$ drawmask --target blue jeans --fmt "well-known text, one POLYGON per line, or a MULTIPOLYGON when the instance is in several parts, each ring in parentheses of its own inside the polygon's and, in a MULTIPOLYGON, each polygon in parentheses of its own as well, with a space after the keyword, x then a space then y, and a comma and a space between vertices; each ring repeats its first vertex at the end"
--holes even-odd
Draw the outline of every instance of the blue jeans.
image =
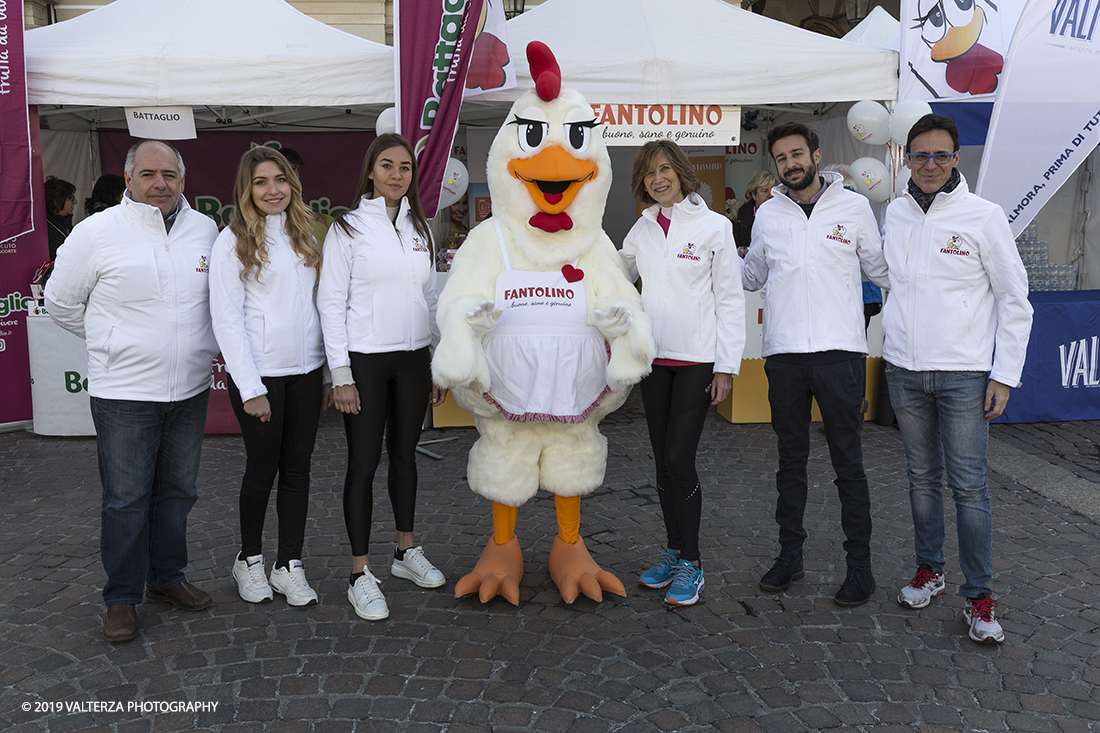
POLYGON ((885 370, 892 407, 897 417, 907 458, 910 497, 917 565, 928 564, 936 573, 943 574, 945 567, 944 545, 945 531, 943 492, 944 476, 954 499, 961 568, 967 582, 958 589, 961 596, 972 597, 989 592, 992 575, 992 527, 989 494, 985 476, 988 441, 988 423, 984 416, 984 402, 989 373, 970 371, 910 371, 887 363, 885 370))
POLYGON ((179 402, 152 402, 91 398, 91 411, 97 434, 98 463, 103 490, 101 516, 101 558, 108 578, 102 594, 106 605, 141 603, 145 587, 160 591, 184 581, 187 562, 186 526, 188 513, 197 500, 196 484, 209 395, 208 389, 193 397, 179 402))
POLYGON ((849 567, 869 567, 872 525, 868 481, 863 467, 859 417, 865 389, 865 360, 861 357, 823 364, 795 364, 769 358, 765 361, 772 426, 777 436, 779 459, 776 481, 778 494, 775 516, 779 529, 779 540, 782 547, 801 547, 807 535, 803 522, 808 490, 807 466, 810 447, 811 405, 815 397, 821 413, 841 508, 841 524, 846 538, 844 545, 849 567))

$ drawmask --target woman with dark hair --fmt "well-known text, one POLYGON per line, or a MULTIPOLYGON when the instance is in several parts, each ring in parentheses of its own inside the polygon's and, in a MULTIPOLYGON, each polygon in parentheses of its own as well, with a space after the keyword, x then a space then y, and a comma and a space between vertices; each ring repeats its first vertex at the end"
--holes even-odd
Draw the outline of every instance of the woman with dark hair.
POLYGON ((103 174, 97 179, 90 197, 86 198, 84 204, 85 216, 90 216, 120 203, 126 188, 124 176, 115 174, 103 174))
POLYGON ((633 161, 632 192, 637 200, 649 205, 625 238, 621 254, 633 279, 641 275, 643 309, 651 319, 657 350, 651 373, 639 385, 655 460, 657 490, 667 534, 666 550, 656 564, 640 576, 640 584, 653 588, 669 587, 664 602, 674 605, 694 605, 705 585, 699 550, 702 498, 695 458, 708 408, 725 400, 732 387, 732 376, 738 373, 745 340, 744 299, 740 275, 741 263, 734 244, 731 221, 709 208, 694 190, 697 178, 684 152, 671 140, 646 142, 633 161))
POLYGON ((348 597, 357 616, 371 621, 388 617, 388 607, 370 567, 368 555, 372 514, 372 488, 385 434, 388 461, 388 491, 398 534, 390 574, 429 589, 444 585, 445 578, 412 542, 417 480, 415 453, 429 399, 435 406, 441 404, 446 393, 431 383, 430 350, 440 339, 435 324, 435 274, 432 239, 417 191, 417 172, 414 152, 406 139, 393 133, 378 136, 368 148, 352 209, 337 219, 326 236, 319 300, 326 352, 333 376, 335 406, 343 413, 348 447, 348 463, 343 498, 345 521, 353 555, 348 597))
POLYGON ((317 603, 317 595, 307 582, 302 561, 311 462, 321 410, 331 405, 331 390, 322 371, 325 359, 315 295, 323 254, 310 231, 309 218, 294 169, 277 150, 260 146, 247 151, 240 160, 234 188, 234 213, 231 223, 215 240, 210 263, 210 302, 213 327, 229 373, 229 399, 239 422, 246 449, 246 465, 239 498, 241 546, 231 570, 241 597, 252 604, 272 600, 274 590, 285 596, 292 607, 317 603), (278 553, 269 578, 265 576, 262 543, 264 519, 277 474, 278 553))
POLYGON ((73 226, 72 219, 73 210, 77 201, 75 186, 71 183, 53 176, 45 178, 44 187, 44 200, 46 207, 46 214, 48 235, 49 261, 55 260, 58 249, 71 232, 73 226))

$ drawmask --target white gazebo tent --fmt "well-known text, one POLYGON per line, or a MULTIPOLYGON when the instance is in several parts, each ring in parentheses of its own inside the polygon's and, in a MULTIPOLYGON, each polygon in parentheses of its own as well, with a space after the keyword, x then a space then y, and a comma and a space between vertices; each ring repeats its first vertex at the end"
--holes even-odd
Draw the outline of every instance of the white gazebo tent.
POLYGON ((720 104, 749 106, 822 103, 896 98, 898 54, 824 36, 749 12, 719 0, 679 0, 673 6, 664 0, 549 0, 507 22, 508 40, 517 71, 518 89, 482 95, 477 101, 512 100, 532 85, 524 51, 529 40, 541 40, 553 50, 568 84, 596 103, 720 104))
POLYGON ((168 5, 158 0, 117 0, 99 9, 64 22, 30 31, 25 35, 30 104, 93 107, 212 105, 331 108, 393 101, 393 49, 337 30, 300 12, 282 0, 176 0, 168 5))
POLYGON ((99 172, 95 129, 102 127, 125 127, 122 108, 145 106, 192 106, 198 129, 289 124, 372 130, 376 114, 393 103, 393 49, 340 31, 301 13, 282 0, 176 0, 170 4, 157 0, 119 0, 68 21, 26 32, 28 103, 38 106, 42 129, 44 169, 74 182, 80 191, 89 192, 99 172))

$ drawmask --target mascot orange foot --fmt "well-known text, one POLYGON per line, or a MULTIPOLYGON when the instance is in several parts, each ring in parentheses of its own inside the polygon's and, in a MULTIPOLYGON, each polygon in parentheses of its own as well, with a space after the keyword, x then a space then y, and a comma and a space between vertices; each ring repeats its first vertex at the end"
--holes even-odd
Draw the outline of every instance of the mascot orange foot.
MULTIPOLYGON (((555 537, 549 560, 549 572, 565 603, 573 603, 580 593, 597 602, 602 601, 603 591, 622 596, 626 596, 625 587, 613 574, 600 568, 592 558, 579 534, 580 497, 554 497, 558 516, 559 534, 555 537)), ((473 570, 456 584, 455 597, 459 598, 477 592, 482 604, 499 595, 514 605, 519 603, 519 583, 523 574, 523 564, 520 546, 514 534, 517 509, 493 502, 494 533, 473 570), (502 542, 498 541, 502 536, 509 537, 502 542)))

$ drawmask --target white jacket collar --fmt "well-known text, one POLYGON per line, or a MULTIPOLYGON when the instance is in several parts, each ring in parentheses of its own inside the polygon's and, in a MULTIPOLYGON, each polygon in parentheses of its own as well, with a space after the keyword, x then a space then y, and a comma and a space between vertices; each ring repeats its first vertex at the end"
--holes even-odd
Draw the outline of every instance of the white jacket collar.
MULTIPOLYGON (((163 224, 165 218, 158 207, 134 201, 127 189, 124 193, 121 203, 126 214, 136 220, 149 225, 163 224)), ((181 193, 178 200, 175 216, 178 218, 182 213, 190 208, 186 199, 181 193)))
MULTIPOLYGON (((388 220, 386 209, 386 200, 384 196, 378 196, 371 199, 364 195, 360 201, 358 211, 365 217, 377 216, 388 220)), ((403 196, 401 200, 400 209, 398 213, 398 220, 410 215, 411 207, 407 196, 403 196)))
MULTIPOLYGON (((953 206, 962 201, 970 194, 969 187, 964 175, 960 172, 960 178, 959 183, 954 190, 947 192, 942 191, 936 194, 928 212, 937 211, 953 206)), ((921 211, 920 207, 913 196, 908 192, 908 181, 905 187, 904 196, 913 207, 919 212, 921 211)))
MULTIPOLYGON (((697 218, 704 215, 709 209, 701 197, 696 193, 692 192, 681 201, 672 207, 672 219, 683 218, 697 218)), ((649 219, 656 221, 657 216, 662 208, 660 204, 654 204, 643 210, 643 215, 649 219)))

